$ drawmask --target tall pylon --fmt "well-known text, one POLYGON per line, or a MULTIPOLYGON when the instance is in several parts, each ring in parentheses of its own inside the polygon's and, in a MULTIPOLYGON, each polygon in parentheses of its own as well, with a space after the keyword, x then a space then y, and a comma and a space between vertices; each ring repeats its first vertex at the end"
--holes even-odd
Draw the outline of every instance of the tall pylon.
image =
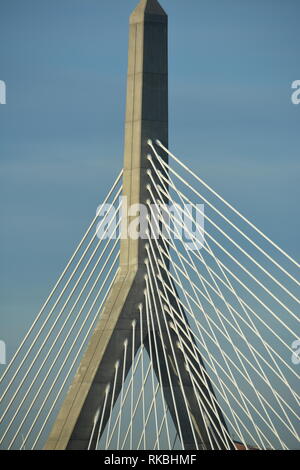
MULTIPOLYGON (((144 301, 147 249, 146 240, 141 238, 135 240, 123 233, 120 249, 120 265, 117 277, 113 285, 75 377, 55 422, 45 447, 51 450, 96 448, 96 437, 90 442, 94 420, 97 410, 102 407, 107 393, 107 385, 113 381, 115 372, 115 365, 122 357, 125 340, 131 341, 132 322, 139 324, 139 305, 144 301)), ((130 22, 127 88, 123 185, 123 196, 127 198, 128 207, 137 204, 147 204, 150 165, 147 155, 149 151, 148 139, 159 139, 167 148, 168 144, 168 17, 157 0, 141 0, 131 15, 130 22)), ((168 335, 163 327, 157 336, 159 340, 158 349, 162 353, 158 355, 163 358, 165 349, 168 363, 161 361, 161 372, 164 395, 175 426, 178 427, 178 419, 182 430, 183 446, 186 449, 209 449, 214 446, 206 433, 210 418, 202 416, 197 405, 197 399, 181 352, 177 346, 178 338, 174 330, 168 335), (174 400, 171 395, 170 384, 167 380, 166 367, 171 371, 172 388, 178 413, 175 419, 174 400), (171 348, 176 350, 177 369, 172 360, 171 348), (180 371, 181 383, 177 380, 180 371), (189 414, 187 413, 186 401, 188 404, 189 414)), ((122 385, 121 378, 118 378, 113 399, 109 391, 109 400, 117 401, 122 385)), ((145 327, 142 331, 145 347, 149 348, 149 338, 145 327)), ((213 393, 210 383, 204 392, 209 402, 213 393)), ((125 369, 127 374, 131 366, 131 358, 128 354, 125 369)), ((220 409, 218 419, 211 417, 226 427, 220 409)), ((123 214, 126 219, 125 229, 130 225, 131 217, 123 214)), ((135 353, 139 348, 141 343, 138 337, 135 342, 135 353)), ((178 305, 170 295, 170 304, 178 309, 178 305)), ((103 430, 108 419, 108 410, 104 416, 103 430)), ((179 314, 185 322, 185 314, 182 310, 179 314)), ((167 276, 163 282, 171 283, 167 276)), ((200 356, 197 361, 204 366, 200 356)), ((167 155, 160 156, 167 162, 167 155)), ((153 366, 157 373, 157 363, 153 366)), ((167 315, 161 310, 160 315, 167 315)))

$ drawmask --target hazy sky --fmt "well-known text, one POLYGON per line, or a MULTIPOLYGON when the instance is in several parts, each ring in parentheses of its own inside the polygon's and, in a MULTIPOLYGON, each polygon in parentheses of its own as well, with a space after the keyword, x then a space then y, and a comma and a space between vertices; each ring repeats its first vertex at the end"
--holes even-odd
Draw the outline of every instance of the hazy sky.
MULTIPOLYGON (((127 58, 128 17, 138 0, 0 0, 0 79, 7 83, 7 105, 0 105, 1 223, 1 265, 0 269, 1 303, 0 339, 6 340, 8 359, 25 333, 94 214, 99 203, 122 165, 127 58)), ((299 191, 300 107, 291 103, 291 82, 300 78, 299 59, 300 30, 299 26, 300 0, 161 0, 169 15, 170 95, 170 148, 293 256, 299 258, 299 191)))

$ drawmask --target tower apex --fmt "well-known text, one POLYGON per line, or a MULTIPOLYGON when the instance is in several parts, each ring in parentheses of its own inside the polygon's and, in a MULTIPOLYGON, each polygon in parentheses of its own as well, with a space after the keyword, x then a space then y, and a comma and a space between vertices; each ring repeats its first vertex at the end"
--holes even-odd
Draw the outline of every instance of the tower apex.
POLYGON ((132 13, 130 19, 130 23, 135 23, 141 21, 145 18, 146 14, 147 16, 149 15, 163 18, 167 19, 167 14, 161 6, 158 0, 140 0, 139 4, 137 5, 135 9, 132 13))

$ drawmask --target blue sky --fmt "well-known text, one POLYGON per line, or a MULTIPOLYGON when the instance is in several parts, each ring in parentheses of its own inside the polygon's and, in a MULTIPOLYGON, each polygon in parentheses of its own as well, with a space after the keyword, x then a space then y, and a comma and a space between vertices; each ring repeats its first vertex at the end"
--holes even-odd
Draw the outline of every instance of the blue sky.
MULTIPOLYGON (((138 0, 2 0, 0 6, 0 78, 7 84, 7 105, 0 105, 0 152, 1 180, 0 184, 1 250, 0 282, 1 308, 0 339, 6 340, 9 359, 28 328, 94 214, 99 203, 122 165, 127 58, 128 17, 138 0)), ((299 61, 299 26, 300 4, 297 0, 161 0, 169 16, 170 147, 200 175, 292 255, 299 259, 299 142, 300 107, 291 103, 291 82, 300 78, 299 61)))

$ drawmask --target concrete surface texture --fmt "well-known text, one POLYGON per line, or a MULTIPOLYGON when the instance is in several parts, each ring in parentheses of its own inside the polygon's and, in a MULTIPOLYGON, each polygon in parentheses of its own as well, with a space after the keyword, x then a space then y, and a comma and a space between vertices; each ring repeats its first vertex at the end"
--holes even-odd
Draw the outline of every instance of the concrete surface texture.
MULTIPOLYGON (((103 403, 107 384, 113 380, 116 361, 122 357, 124 340, 131 336, 132 321, 139 316, 138 305, 143 299, 145 284, 145 241, 128 239, 121 240, 120 267, 118 275, 109 295, 98 323, 89 343, 78 370, 50 434, 45 449, 86 449, 92 430, 94 416, 103 403)), ((147 156, 149 149, 147 142, 149 138, 157 138, 168 146, 168 61, 167 16, 156 0, 142 0, 132 14, 130 19, 125 137, 123 189, 123 196, 127 196, 129 205, 137 203, 145 203, 147 196, 146 185, 148 181, 146 172, 149 167, 147 156)), ((130 370, 130 357, 125 367, 130 370)), ((121 384, 117 383, 116 398, 121 384)), ((136 341, 136 350, 140 346, 136 341)))

